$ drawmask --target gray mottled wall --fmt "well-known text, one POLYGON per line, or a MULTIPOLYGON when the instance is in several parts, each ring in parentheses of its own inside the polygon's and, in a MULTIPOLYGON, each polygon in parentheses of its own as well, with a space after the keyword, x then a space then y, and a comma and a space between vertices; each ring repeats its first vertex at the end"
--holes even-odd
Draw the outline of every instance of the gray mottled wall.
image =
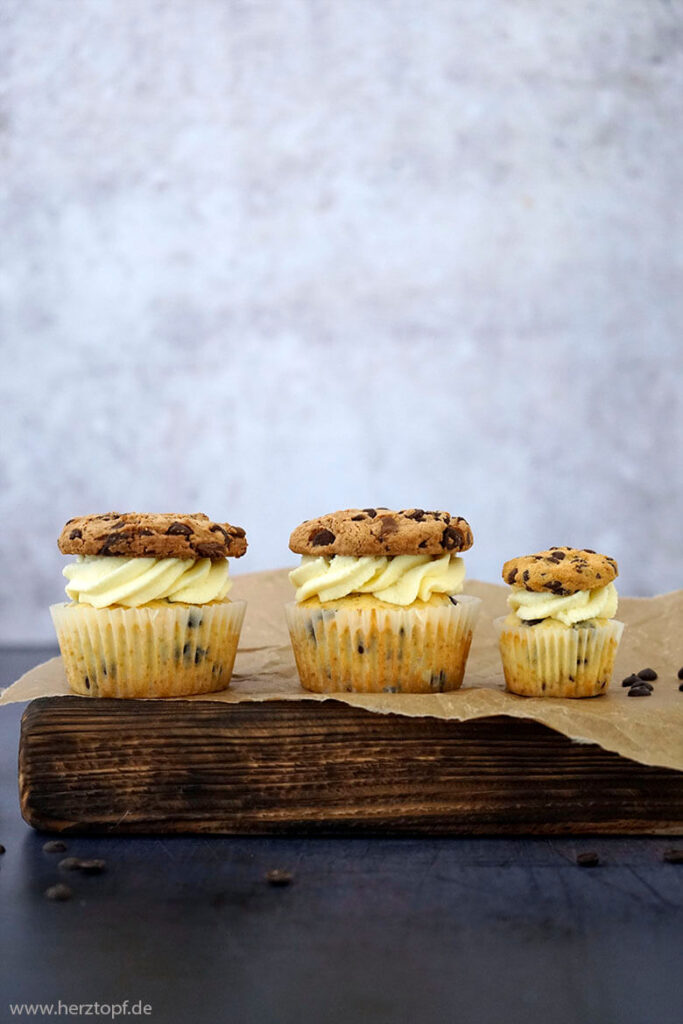
POLYGON ((241 570, 292 564, 286 537, 301 518, 357 503, 444 508, 468 516, 476 533, 469 574, 495 581, 504 558, 555 543, 585 544, 618 557, 624 593, 650 594, 683 585, 681 453, 683 209, 683 6, 654 0, 461 2, 446 0, 7 0, 2 4, 2 240, 1 638, 9 642, 51 637, 47 606, 63 593, 56 536, 68 516, 95 510, 199 510, 246 526, 251 545, 241 570))

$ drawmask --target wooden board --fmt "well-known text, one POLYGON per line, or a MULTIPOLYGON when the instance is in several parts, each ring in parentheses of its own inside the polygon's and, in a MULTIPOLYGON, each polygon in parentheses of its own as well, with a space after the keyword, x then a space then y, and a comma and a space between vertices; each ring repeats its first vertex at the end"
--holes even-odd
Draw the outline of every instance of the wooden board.
POLYGON ((112 833, 332 834, 339 833, 443 835, 617 833, 683 834, 683 773, 640 765, 593 745, 579 744, 535 722, 498 717, 462 723, 375 714, 339 703, 248 703, 121 701, 65 697, 33 700, 23 715, 19 759, 21 812, 30 826, 51 831, 112 833))

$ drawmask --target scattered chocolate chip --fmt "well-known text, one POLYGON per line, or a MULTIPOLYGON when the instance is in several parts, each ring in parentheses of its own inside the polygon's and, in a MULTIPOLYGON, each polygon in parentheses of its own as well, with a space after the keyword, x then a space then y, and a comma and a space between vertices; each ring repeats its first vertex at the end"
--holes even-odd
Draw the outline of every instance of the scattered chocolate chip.
POLYGON ((58 867, 61 869, 70 871, 80 869, 80 858, 73 856, 64 858, 59 862, 58 867))
POLYGON ((81 529, 75 528, 70 532, 69 537, 70 540, 73 540, 82 538, 82 533, 81 529))
POLYGON ((313 546, 320 546, 332 544, 335 540, 335 535, 329 529, 320 529, 313 536, 311 542, 313 546))
POLYGON ((106 861, 103 859, 84 859, 79 861, 78 869, 83 873, 88 875, 101 874, 106 870, 106 861))
POLYGON ((652 688, 649 684, 642 682, 637 685, 633 685, 629 690, 627 696, 634 697, 649 696, 652 692, 652 688))
POLYGON ((577 855, 576 860, 577 865, 583 867, 594 867, 600 865, 600 860, 598 854, 595 852, 585 852, 577 855))
POLYGON ((42 848, 45 853, 53 853, 64 852, 67 848, 66 844, 60 840, 53 840, 45 843, 42 848))
POLYGON ((449 595, 449 600, 453 605, 457 606, 458 602, 456 598, 451 595, 449 595))
POLYGON ((683 683, 681 683, 678 688, 679 690, 679 691, 683 692, 683 683))
POLYGON ((664 851, 662 858, 665 862, 673 864, 683 864, 683 849, 677 849, 671 848, 664 851))
POLYGON ((637 673, 637 675, 641 680, 648 681, 655 681, 658 677, 657 672, 650 668, 645 668, 637 673))
POLYGON ((368 508, 361 510, 363 511, 371 518, 372 518, 376 517, 377 513, 376 509, 374 508, 368 508))
POLYGON ((6 851, 6 847, 5 849, 4 845, 0 844, 0 855, 4 854, 6 851))
POLYGON ((622 680, 622 686, 627 686, 638 685, 641 681, 638 675, 632 674, 622 680))
POLYGON ((293 874, 285 870, 275 869, 267 872, 265 876, 265 879, 269 885, 281 887, 290 885, 293 880, 293 874))
POLYGON ((69 901, 73 896, 73 891, 69 886, 63 883, 58 883, 46 889, 44 894, 47 899, 53 901, 69 901))
POLYGON ((678 679, 683 680, 683 667, 679 668, 677 675, 678 679))

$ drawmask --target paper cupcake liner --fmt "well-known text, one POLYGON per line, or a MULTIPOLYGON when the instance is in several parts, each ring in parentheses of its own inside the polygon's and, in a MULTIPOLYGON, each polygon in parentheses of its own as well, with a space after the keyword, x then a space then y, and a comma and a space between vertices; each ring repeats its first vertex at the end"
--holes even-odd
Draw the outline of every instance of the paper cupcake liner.
POLYGON ((56 603, 50 609, 71 690, 83 696, 126 698, 173 697, 212 692, 226 688, 229 684, 246 606, 245 602, 228 600, 202 605, 154 603, 136 608, 117 607, 98 609, 82 604, 56 603))
POLYGON ((430 693, 456 690, 462 683, 474 625, 482 600, 467 595, 457 595, 457 604, 389 609, 379 605, 375 607, 330 607, 292 603, 284 607, 300 680, 305 689, 317 692, 399 692, 430 693))
POLYGON ((495 620, 507 689, 516 694, 527 696, 576 698, 597 696, 606 692, 611 677, 616 651, 625 625, 617 620, 609 620, 603 626, 562 629, 508 626, 504 617, 495 620))

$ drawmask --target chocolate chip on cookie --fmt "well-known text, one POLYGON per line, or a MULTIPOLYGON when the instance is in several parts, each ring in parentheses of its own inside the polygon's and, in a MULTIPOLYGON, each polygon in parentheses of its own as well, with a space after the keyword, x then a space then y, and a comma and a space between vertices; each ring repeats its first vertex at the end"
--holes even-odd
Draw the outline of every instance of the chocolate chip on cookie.
POLYGON ((411 509, 396 511, 380 507, 361 509, 349 509, 332 513, 304 522, 293 531, 290 538, 290 549, 297 554, 364 556, 392 556, 410 554, 440 555, 467 550, 473 543, 472 531, 466 520, 442 511, 426 511, 422 509, 411 509))
POLYGON ((534 592, 549 592, 562 597, 581 590, 592 590, 605 586, 619 575, 616 560, 588 549, 576 549, 569 547, 553 547, 545 551, 508 560, 503 566, 502 577, 508 584, 534 592))
POLYGON ((193 559, 206 558, 217 560, 227 557, 241 557, 248 547, 244 529, 225 523, 213 523, 205 514, 169 514, 108 513, 99 515, 89 515, 69 520, 62 530, 58 543, 59 548, 64 554, 193 559))

